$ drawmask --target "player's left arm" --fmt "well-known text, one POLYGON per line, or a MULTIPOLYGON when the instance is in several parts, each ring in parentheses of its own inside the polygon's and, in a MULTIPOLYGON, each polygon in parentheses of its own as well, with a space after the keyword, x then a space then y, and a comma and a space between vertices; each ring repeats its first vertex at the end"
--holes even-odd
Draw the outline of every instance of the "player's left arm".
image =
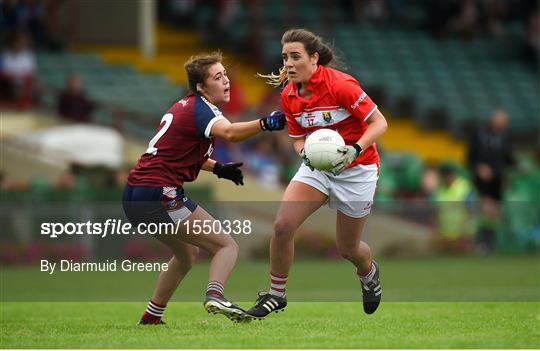
POLYGON ((207 159, 205 163, 202 165, 201 169, 211 172, 216 175, 220 178, 228 179, 232 181, 237 185, 244 185, 243 178, 243 174, 240 168, 244 163, 238 162, 231 162, 224 164, 212 159, 207 159))
POLYGON ((348 110, 354 118, 359 119, 359 123, 365 123, 368 125, 361 137, 355 143, 340 148, 339 150, 344 155, 334 162, 334 169, 331 171, 335 174, 339 174, 365 150, 373 144, 381 135, 385 133, 388 127, 387 121, 376 105, 355 80, 348 80, 336 85, 334 89, 334 95, 339 105, 348 110))
POLYGON ((377 139, 385 133, 388 128, 388 125, 386 120, 382 113, 377 109, 368 117, 369 118, 365 121, 368 125, 368 127, 364 133, 356 143, 358 145, 364 150, 376 142, 377 139))
POLYGON ((342 81, 335 85, 334 90, 334 95, 339 105, 348 110, 351 115, 359 120, 359 123, 367 123, 368 125, 364 133, 356 143, 363 151, 371 146, 388 128, 387 122, 383 114, 379 111, 377 106, 354 79, 349 79, 342 81))

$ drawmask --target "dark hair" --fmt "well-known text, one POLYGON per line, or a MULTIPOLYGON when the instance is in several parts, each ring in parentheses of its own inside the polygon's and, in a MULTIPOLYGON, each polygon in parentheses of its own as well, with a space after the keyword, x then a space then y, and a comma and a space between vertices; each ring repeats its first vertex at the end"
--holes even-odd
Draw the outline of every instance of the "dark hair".
POLYGON ((192 56, 188 59, 184 65, 188 78, 188 90, 192 93, 197 94, 197 84, 204 84, 205 79, 208 77, 208 68, 213 65, 217 63, 221 63, 223 59, 222 53, 220 51, 216 51, 209 54, 204 53, 192 56))
MULTIPOLYGON (((330 44, 326 44, 321 37, 306 29, 297 29, 299 28, 287 30, 282 36, 281 43, 283 45, 287 43, 298 42, 302 43, 306 51, 310 56, 317 52, 319 56, 318 65, 327 66, 344 69, 345 67, 342 62, 341 59, 337 58, 330 44)), ((279 76, 272 73, 268 75, 258 75, 261 77, 267 78, 267 83, 276 87, 283 85, 287 81, 285 68, 283 66, 279 71, 279 76)))
POLYGON ((318 64, 325 66, 332 64, 334 60, 334 54, 332 49, 329 44, 325 43, 322 38, 311 32, 305 29, 290 29, 284 33, 281 40, 281 44, 296 42, 301 42, 304 46, 306 51, 310 56, 317 52, 319 56, 318 64))

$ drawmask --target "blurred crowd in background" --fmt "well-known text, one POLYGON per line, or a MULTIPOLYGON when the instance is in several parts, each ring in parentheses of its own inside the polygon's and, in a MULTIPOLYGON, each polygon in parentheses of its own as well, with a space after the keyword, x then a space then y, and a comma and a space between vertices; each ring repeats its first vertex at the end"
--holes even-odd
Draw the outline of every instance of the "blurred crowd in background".
MULTIPOLYGON (((464 137, 468 148, 466 164, 453 161, 438 163, 421 160, 413 155, 401 156, 399 164, 392 162, 396 157, 381 147, 383 166, 377 200, 419 201, 432 200, 450 205, 434 205, 438 236, 435 245, 443 250, 491 252, 496 249, 496 237, 504 211, 518 212, 513 218, 519 217, 520 210, 503 204, 514 199, 532 202, 538 208, 540 189, 540 174, 538 166, 538 145, 530 144, 528 156, 516 157, 516 136, 507 133, 513 117, 507 111, 492 105, 491 115, 481 117, 464 137)), ((348 23, 371 23, 376 26, 428 31, 435 39, 443 41, 449 38, 466 41, 480 37, 489 37, 518 48, 518 56, 531 67, 531 74, 537 74, 540 49, 540 26, 537 1, 520 0, 399 0, 331 1, 321 0, 317 6, 330 9, 327 18, 312 19, 321 35, 332 40, 337 20, 348 23), (514 40, 517 36, 522 39, 517 47, 514 40)), ((196 32, 210 48, 217 47, 232 50, 243 59, 249 58, 264 71, 275 70, 280 66, 278 52, 270 59, 257 43, 267 39, 267 32, 279 33, 291 23, 301 23, 299 16, 307 2, 294 0, 278 2, 288 10, 274 13, 280 9, 262 1, 254 1, 246 10, 240 1, 162 0, 158 4, 159 21, 179 30, 196 32), (263 13, 276 20, 270 24, 261 21, 263 13)), ((2 0, 1 5, 0 109, 24 110, 44 108, 41 98, 51 89, 40 80, 37 52, 70 52, 70 36, 59 32, 57 27, 57 8, 63 1, 17 0, 2 0)), ((37 178, 31 181, 12 180, 3 171, 0 185, 4 198, 28 199, 34 201, 85 199, 118 200, 131 164, 115 169, 88 168, 74 164, 55 184, 37 178)), ((243 160, 246 172, 252 175, 263 188, 276 189, 288 182, 301 162, 292 149, 288 135, 283 132, 266 135, 240 144, 217 141, 215 158, 223 162, 243 160)), ((109 106, 105 103, 96 101, 86 93, 84 76, 75 70, 66 77, 62 88, 54 90, 55 102, 51 105, 58 117, 69 123, 95 123, 94 115, 109 106)), ((246 101, 246 87, 235 83, 236 69, 242 69, 235 66, 230 69, 231 87, 231 103, 223 108, 224 114, 232 121, 249 120, 266 114, 279 107, 279 89, 269 89, 258 105, 250 106, 246 101)), ((511 224, 519 227, 525 225, 530 232, 523 235, 537 244, 540 240, 538 216, 523 220, 535 224, 511 224)), ((367 90, 382 109, 394 118, 407 117, 386 110, 384 98, 377 99, 378 90, 367 90)), ((171 103, 186 90, 178 86, 178 96, 169 96, 171 103)), ((150 116, 155 126, 161 115, 150 116)), ((273 41, 279 43, 279 37, 272 37, 273 41)), ((169 108, 163 104, 161 113, 169 108)), ((529 116, 537 120, 540 116, 529 116)))

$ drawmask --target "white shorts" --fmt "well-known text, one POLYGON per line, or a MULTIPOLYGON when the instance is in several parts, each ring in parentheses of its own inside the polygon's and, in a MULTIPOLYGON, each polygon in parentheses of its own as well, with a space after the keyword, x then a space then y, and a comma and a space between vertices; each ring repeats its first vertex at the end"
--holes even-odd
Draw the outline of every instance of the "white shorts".
POLYGON ((340 174, 336 176, 329 172, 316 170, 312 171, 306 166, 302 164, 291 181, 298 181, 306 184, 320 191, 328 196, 328 203, 330 208, 335 209, 350 217, 359 218, 366 216, 370 213, 376 188, 379 172, 378 164, 362 165, 358 165, 345 170, 340 174))

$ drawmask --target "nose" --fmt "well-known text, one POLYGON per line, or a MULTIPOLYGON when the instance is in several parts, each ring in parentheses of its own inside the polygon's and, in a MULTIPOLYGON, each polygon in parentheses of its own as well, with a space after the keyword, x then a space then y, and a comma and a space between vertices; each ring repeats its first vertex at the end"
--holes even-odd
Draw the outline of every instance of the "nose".
POLYGON ((226 76, 224 76, 224 81, 223 82, 225 85, 229 84, 230 81, 228 77, 226 76))
POLYGON ((289 68, 292 67, 292 64, 290 59, 288 58, 286 58, 282 61, 284 61, 284 66, 289 68))

